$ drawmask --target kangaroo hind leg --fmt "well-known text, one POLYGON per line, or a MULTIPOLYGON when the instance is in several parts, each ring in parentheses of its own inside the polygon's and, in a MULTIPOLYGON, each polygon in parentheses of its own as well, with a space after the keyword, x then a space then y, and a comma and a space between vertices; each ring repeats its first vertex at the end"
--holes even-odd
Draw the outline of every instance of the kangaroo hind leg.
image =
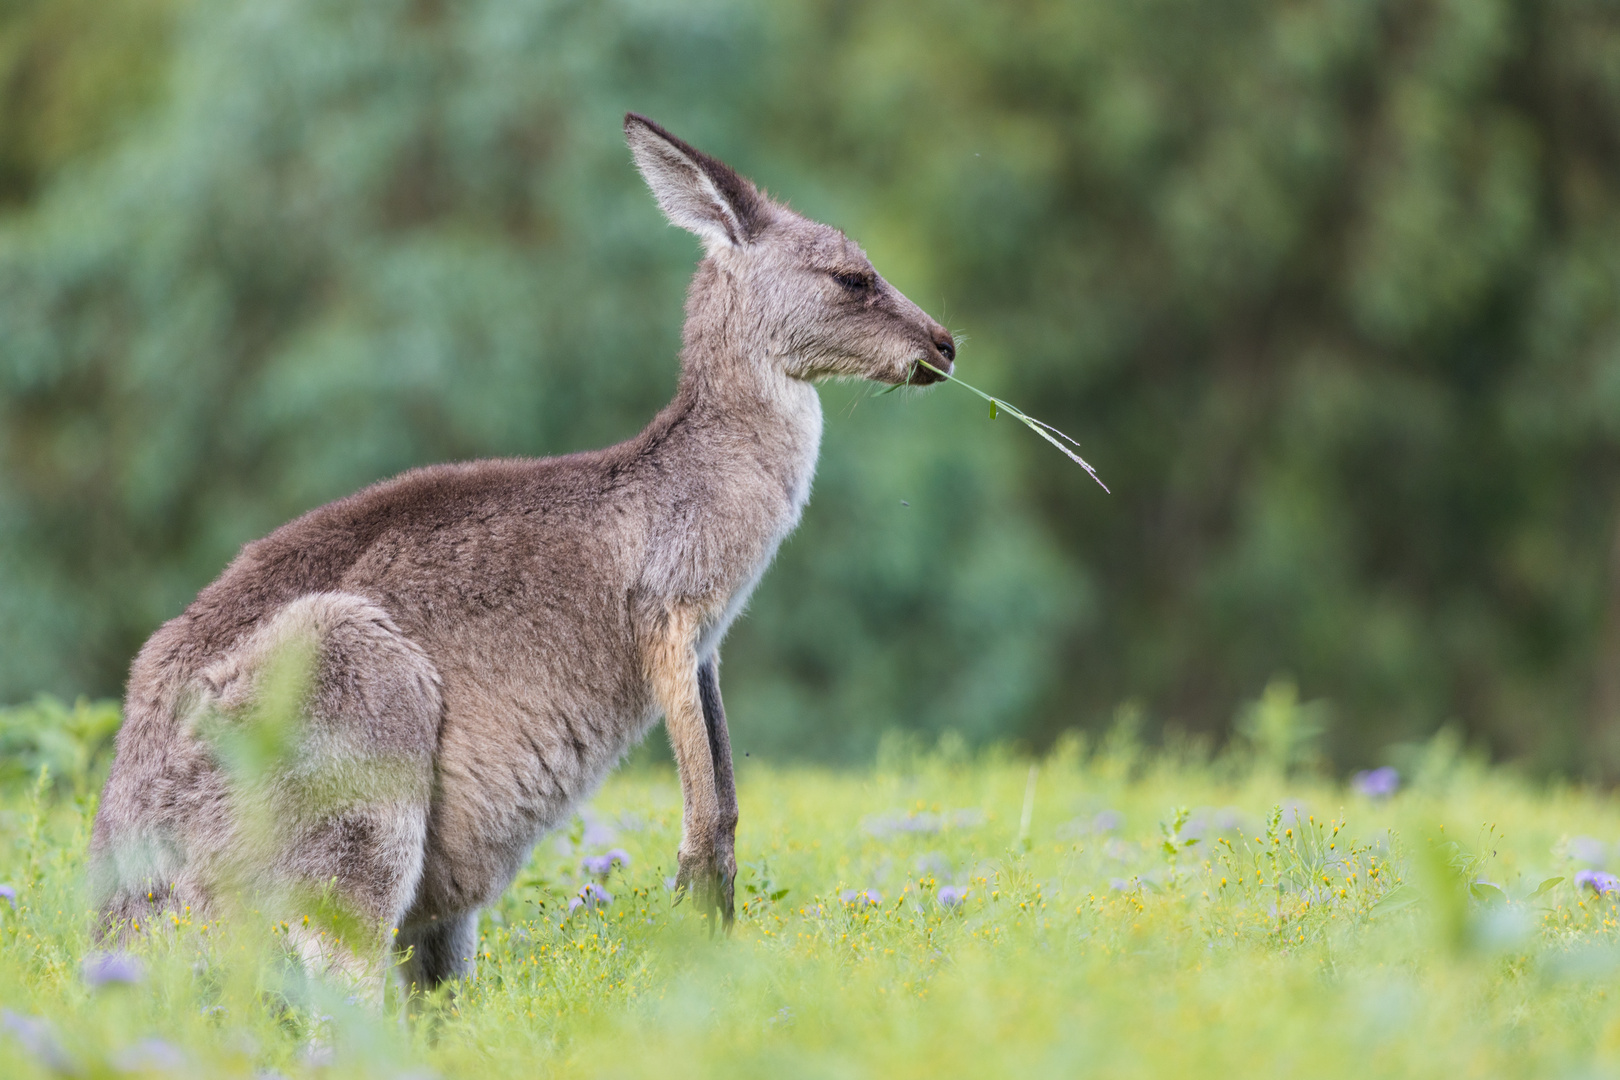
POLYGON ((427 994, 445 982, 472 975, 474 955, 477 947, 478 912, 474 911, 403 929, 396 944, 402 950, 408 950, 409 955, 401 968, 401 976, 407 989, 427 994))
POLYGON ((275 896, 294 918, 293 942, 310 967, 350 975, 378 989, 389 934, 401 921, 420 879, 442 699, 437 672, 428 657, 396 628, 384 609, 361 597, 336 592, 307 595, 282 607, 242 650, 210 674, 225 703, 237 696, 258 721, 252 738, 238 741, 258 753, 240 754, 233 792, 237 859, 251 862, 238 870, 246 883, 275 896))

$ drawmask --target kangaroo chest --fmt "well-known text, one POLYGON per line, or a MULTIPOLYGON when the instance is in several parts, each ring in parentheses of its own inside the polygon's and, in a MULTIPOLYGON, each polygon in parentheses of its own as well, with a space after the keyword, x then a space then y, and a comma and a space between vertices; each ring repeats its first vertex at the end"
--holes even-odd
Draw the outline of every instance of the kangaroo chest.
MULTIPOLYGON (((511 602, 489 606, 465 605, 436 632, 431 617, 419 625, 444 678, 446 700, 425 886, 463 895, 443 897, 448 907, 500 893, 542 833, 560 824, 658 718, 640 646, 639 619, 665 599, 707 597, 715 612, 695 643, 700 656, 711 655, 741 611, 784 540, 797 525, 809 496, 821 435, 821 413, 814 389, 800 383, 769 439, 735 440, 724 461, 709 459, 681 483, 649 481, 634 501, 594 516, 587 530, 559 529, 502 569, 519 576, 501 585, 511 602), (573 573, 559 577, 564 562, 573 573)), ((486 574, 493 561, 478 563, 486 574)))

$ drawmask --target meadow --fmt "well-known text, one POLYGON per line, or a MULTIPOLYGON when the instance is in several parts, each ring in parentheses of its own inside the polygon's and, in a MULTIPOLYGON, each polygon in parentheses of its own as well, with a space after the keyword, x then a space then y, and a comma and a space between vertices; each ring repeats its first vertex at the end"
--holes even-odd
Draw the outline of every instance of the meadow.
POLYGON ((477 977, 451 995, 366 1006, 286 963, 268 920, 176 918, 123 955, 96 957, 82 879, 101 761, 93 745, 117 720, 112 707, 83 705, 10 719, 37 729, 6 742, 0 873, 0 1055, 7 1076, 473 1077, 762 1076, 1596 1076, 1620 1072, 1620 917, 1602 871, 1620 848, 1620 804, 1597 790, 1535 782, 1472 760, 1444 737, 1409 752, 1393 795, 1373 779, 1351 785, 1241 747, 1214 757, 1196 745, 1144 750, 1126 723, 1093 745, 1071 736, 1042 758, 891 738, 873 765, 841 772, 740 761, 739 911, 732 935, 714 934, 705 915, 667 890, 679 828, 679 786, 668 767, 635 760, 611 779, 567 829, 547 839, 483 925, 477 977))

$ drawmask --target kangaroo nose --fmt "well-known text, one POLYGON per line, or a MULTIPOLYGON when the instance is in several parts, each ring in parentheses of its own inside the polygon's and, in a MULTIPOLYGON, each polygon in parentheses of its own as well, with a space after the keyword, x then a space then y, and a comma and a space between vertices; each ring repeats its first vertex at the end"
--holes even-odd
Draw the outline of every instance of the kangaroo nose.
POLYGON ((934 336, 934 345, 949 366, 954 360, 956 349, 953 337, 949 332, 942 329, 934 336))

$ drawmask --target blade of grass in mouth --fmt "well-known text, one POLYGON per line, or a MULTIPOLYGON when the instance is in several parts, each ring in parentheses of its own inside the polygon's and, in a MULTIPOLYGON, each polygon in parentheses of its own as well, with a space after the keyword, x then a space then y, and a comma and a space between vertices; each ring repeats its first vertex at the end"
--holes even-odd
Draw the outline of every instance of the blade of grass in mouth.
POLYGON ((1030 416, 1004 400, 986 393, 924 360, 918 360, 917 363, 945 379, 965 388, 990 404, 992 420, 999 411, 1009 414, 1046 440, 1079 465, 1107 492, 1111 493, 1090 464, 1058 439, 1063 440, 1075 447, 1079 446, 1078 442, 1054 427, 1030 416))

